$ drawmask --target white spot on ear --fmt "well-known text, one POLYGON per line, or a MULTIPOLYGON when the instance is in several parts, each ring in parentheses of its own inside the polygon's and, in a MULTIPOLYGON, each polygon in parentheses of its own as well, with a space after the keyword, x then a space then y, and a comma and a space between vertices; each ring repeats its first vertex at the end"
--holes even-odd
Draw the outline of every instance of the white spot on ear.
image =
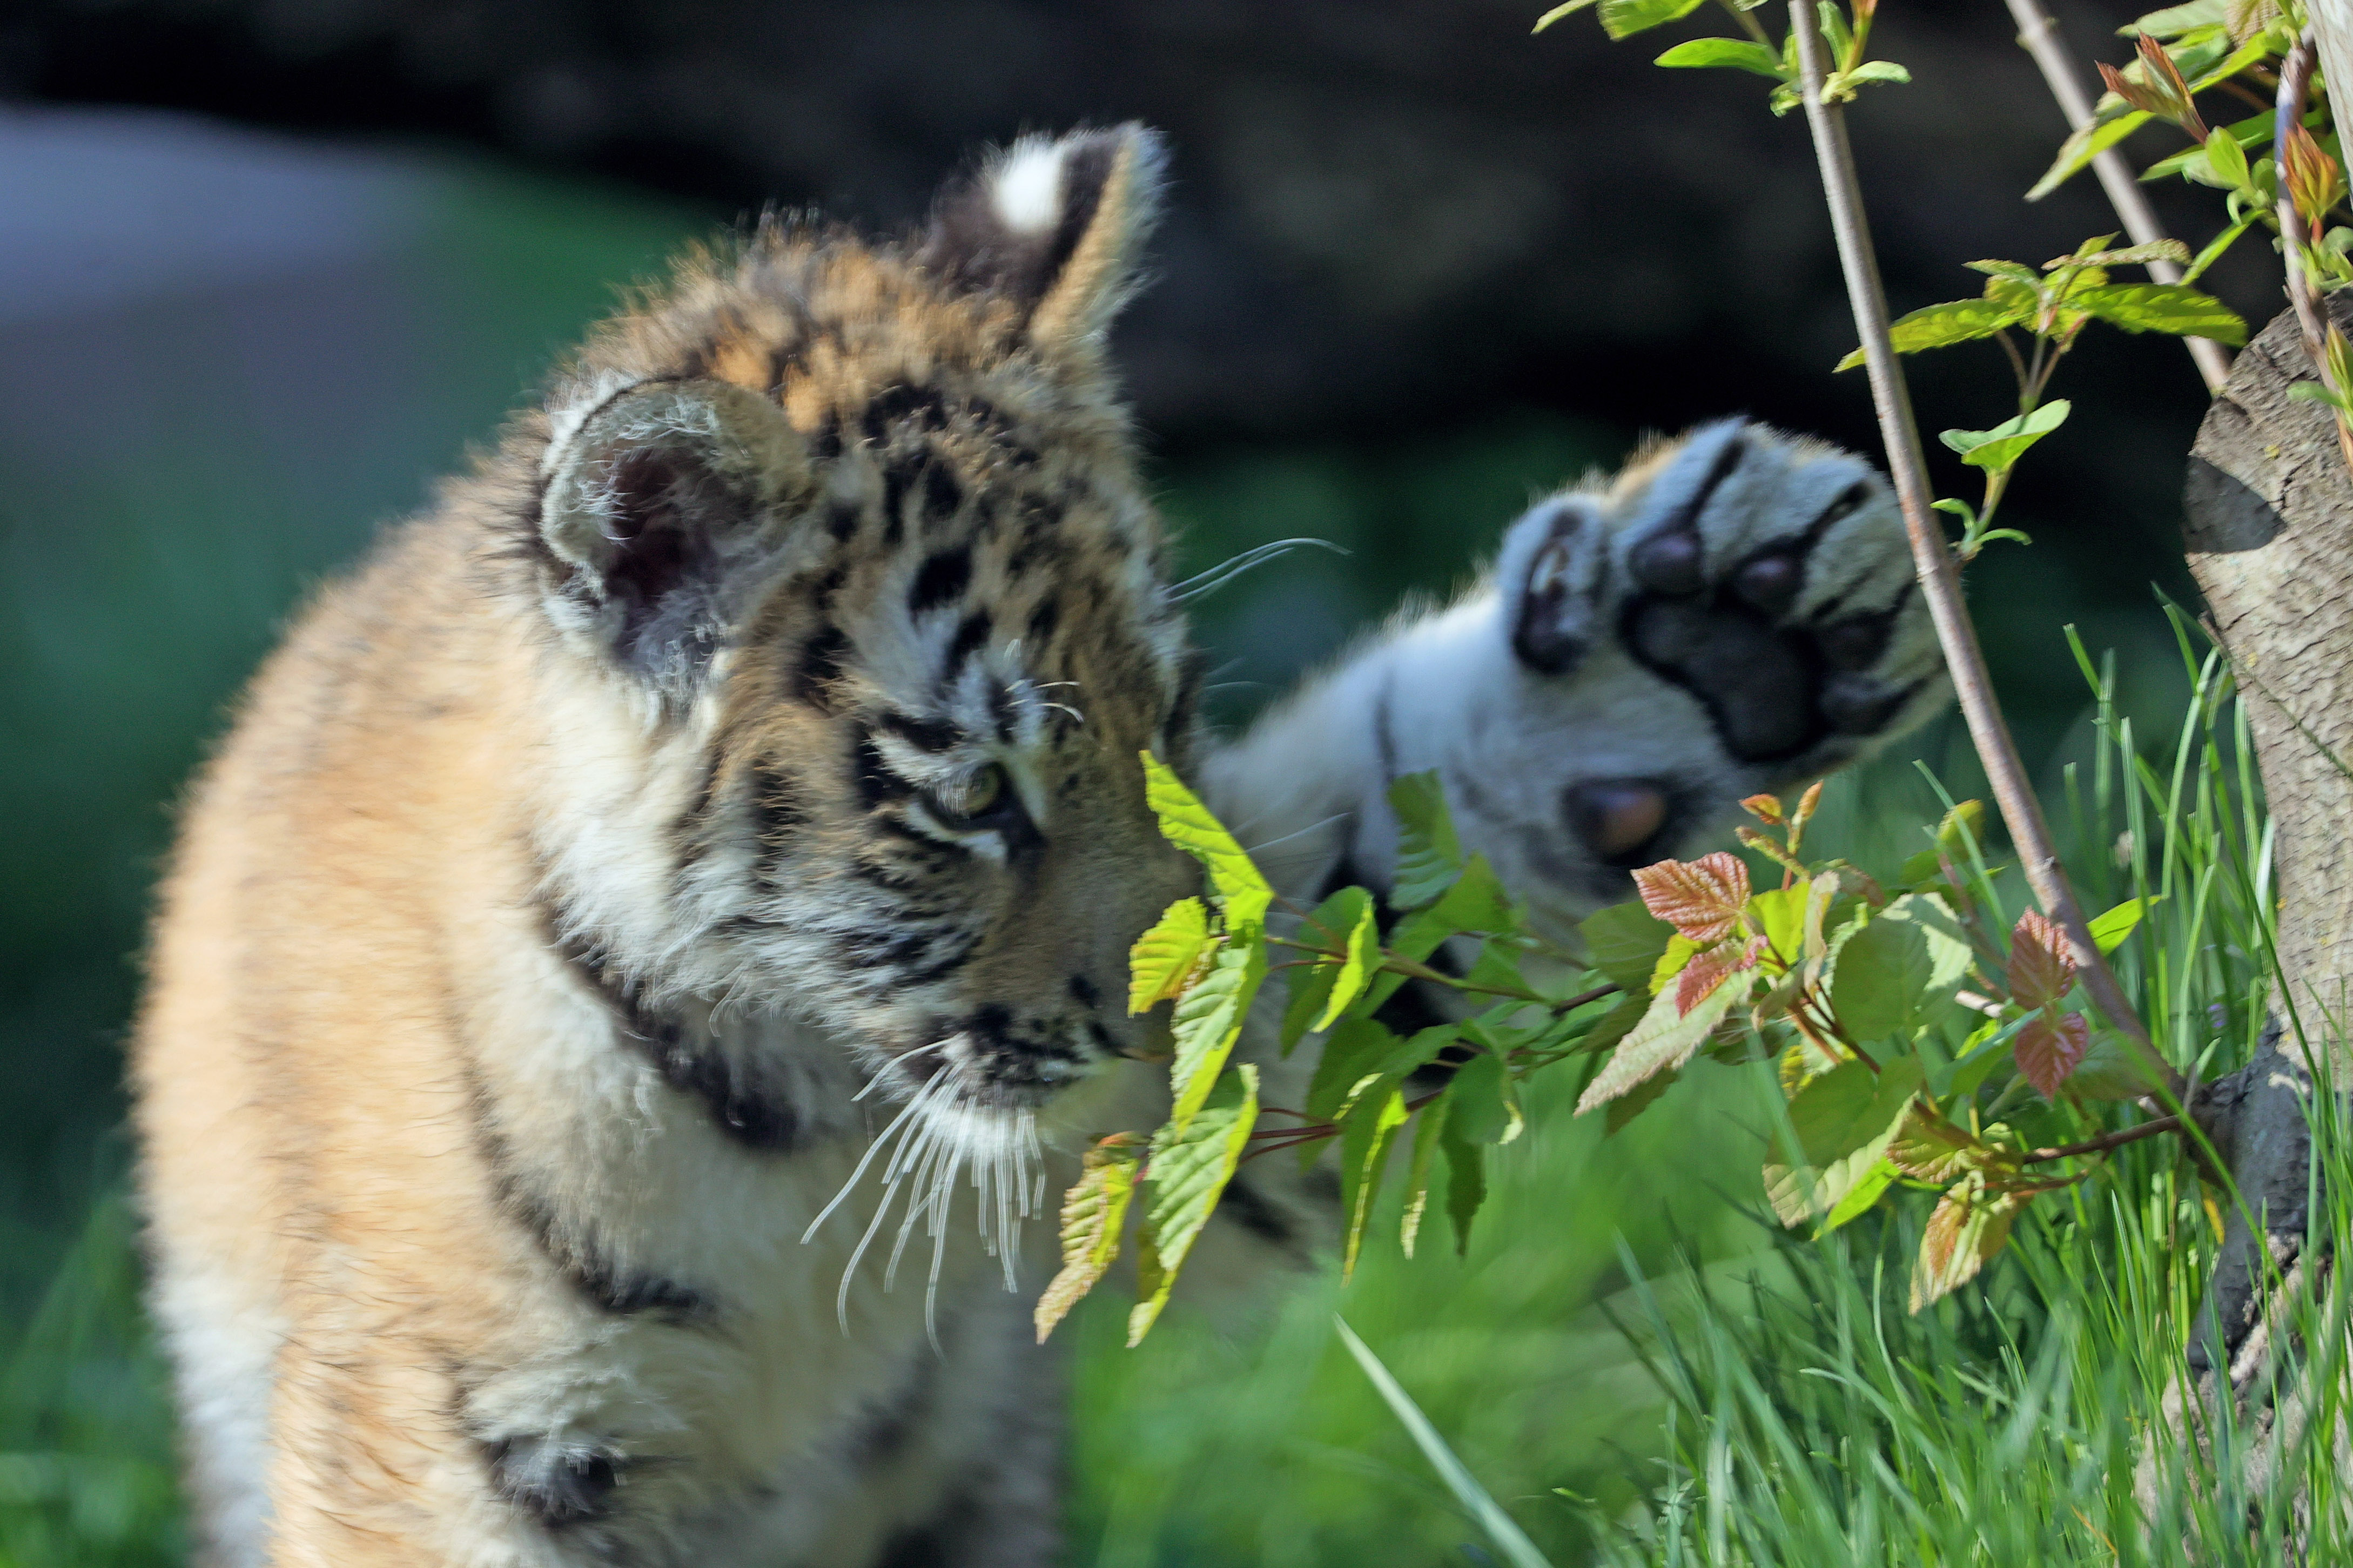
POLYGON ((1062 164, 1066 150, 1062 143, 1030 138, 1016 144, 998 170, 991 185, 991 203, 997 217, 1009 230, 1025 235, 1040 234, 1050 229, 1060 216, 1062 164))

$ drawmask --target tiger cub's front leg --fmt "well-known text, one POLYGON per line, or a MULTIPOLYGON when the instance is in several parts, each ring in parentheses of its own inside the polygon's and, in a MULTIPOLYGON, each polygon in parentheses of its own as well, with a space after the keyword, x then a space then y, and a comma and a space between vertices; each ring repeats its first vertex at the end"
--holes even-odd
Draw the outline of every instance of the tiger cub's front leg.
POLYGON ((1305 897, 1346 881, 1386 882, 1397 834, 1385 791, 1399 774, 1437 770, 1465 846, 1487 854, 1506 883, 1544 914, 1563 921, 1630 894, 1629 870, 1688 848, 1746 795, 1818 776, 1862 758, 1937 711, 1950 690, 1887 485, 1862 458, 1748 422, 1727 419, 1640 459, 1605 486, 1581 487, 1540 502, 1509 529, 1493 572, 1452 607, 1400 622, 1269 715, 1211 765, 1212 801, 1287 888, 1305 897))

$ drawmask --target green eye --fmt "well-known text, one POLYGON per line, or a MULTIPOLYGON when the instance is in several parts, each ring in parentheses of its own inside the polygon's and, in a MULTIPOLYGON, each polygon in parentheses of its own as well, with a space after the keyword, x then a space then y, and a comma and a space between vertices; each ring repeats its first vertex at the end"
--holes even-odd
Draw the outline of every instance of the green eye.
POLYGON ((1001 829, 1022 816, 1020 805, 1001 766, 992 763, 976 773, 959 791, 927 793, 924 803, 934 816, 951 831, 968 832, 1001 829))

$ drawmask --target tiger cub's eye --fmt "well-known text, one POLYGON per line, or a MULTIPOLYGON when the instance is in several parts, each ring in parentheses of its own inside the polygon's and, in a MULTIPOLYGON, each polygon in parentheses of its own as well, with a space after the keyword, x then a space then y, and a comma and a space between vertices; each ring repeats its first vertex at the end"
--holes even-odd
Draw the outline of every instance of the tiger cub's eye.
POLYGON ((1021 807, 1001 766, 992 763, 972 776, 963 788, 952 793, 933 791, 925 796, 925 805, 943 826, 955 832, 974 832, 1003 827, 1020 815, 1021 807))

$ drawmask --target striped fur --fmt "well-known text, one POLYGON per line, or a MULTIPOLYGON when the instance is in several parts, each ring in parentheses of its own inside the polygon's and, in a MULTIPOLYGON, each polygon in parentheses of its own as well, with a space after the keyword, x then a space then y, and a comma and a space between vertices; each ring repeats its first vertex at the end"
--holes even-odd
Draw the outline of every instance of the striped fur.
MULTIPOLYGON (((1466 834, 1562 918, 1622 889, 1625 864, 1678 846, 1739 795, 1850 761, 1942 699, 1883 486, 1856 460, 1740 425, 1713 427, 1600 489, 1550 500, 1514 527, 1494 577, 1452 608, 1393 626, 1221 753, 1195 733, 1196 670, 1103 349, 1155 202, 1158 146, 1132 127, 1022 142, 944 193, 931 225, 902 244, 770 222, 602 327, 476 469, 310 607, 260 675, 190 801, 159 913, 135 1066, 158 1314, 175 1362, 204 1561, 216 1564, 1041 1564, 1054 1553, 1059 1374, 1026 1328, 1051 1226, 1034 1223, 1087 1135, 1157 1119, 1166 1022, 1124 1015, 1126 945, 1197 874, 1155 831, 1135 756, 1148 747, 1196 776, 1297 896, 1340 874, 1380 880, 1393 851, 1381 791, 1401 769, 1440 768, 1466 834)), ((1194 1272, 1307 1258, 1329 1213, 1329 1177, 1250 1166, 1194 1272)), ((1313 1059, 1272 1060, 1261 1021, 1247 1045, 1284 1097, 1313 1059)))

